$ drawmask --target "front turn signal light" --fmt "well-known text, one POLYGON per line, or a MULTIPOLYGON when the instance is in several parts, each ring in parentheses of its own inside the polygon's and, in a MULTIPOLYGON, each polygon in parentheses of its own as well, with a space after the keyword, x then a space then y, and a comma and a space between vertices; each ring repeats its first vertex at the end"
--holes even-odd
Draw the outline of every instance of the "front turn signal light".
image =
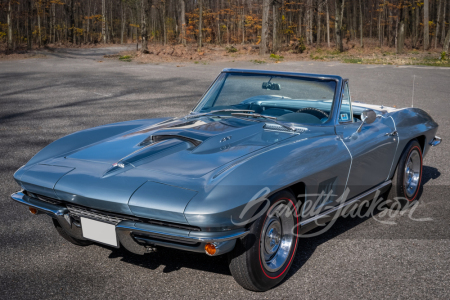
POLYGON ((211 255, 209 256, 213 256, 216 252, 217 250, 214 244, 210 243, 207 243, 205 246, 205 250, 206 254, 211 255))
POLYGON ((38 214, 38 210, 37 209, 33 207, 29 207, 29 210, 31 214, 36 215, 38 214))

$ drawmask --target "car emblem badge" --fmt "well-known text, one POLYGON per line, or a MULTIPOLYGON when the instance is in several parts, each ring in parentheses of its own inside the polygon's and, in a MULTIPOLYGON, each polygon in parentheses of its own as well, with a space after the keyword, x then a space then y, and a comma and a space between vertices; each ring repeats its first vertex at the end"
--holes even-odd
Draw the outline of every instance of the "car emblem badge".
POLYGON ((222 138, 220 141, 221 143, 227 141, 231 139, 231 136, 229 136, 222 138))
POLYGON ((113 167, 118 167, 123 168, 126 166, 122 163, 115 163, 114 162, 113 167))

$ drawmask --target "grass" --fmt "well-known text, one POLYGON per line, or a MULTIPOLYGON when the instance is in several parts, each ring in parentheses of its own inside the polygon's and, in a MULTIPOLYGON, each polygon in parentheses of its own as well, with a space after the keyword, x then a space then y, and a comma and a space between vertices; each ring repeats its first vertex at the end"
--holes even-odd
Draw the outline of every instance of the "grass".
POLYGON ((429 56, 421 58, 419 57, 399 57, 395 55, 386 56, 375 58, 366 58, 344 57, 340 61, 344 63, 363 64, 372 64, 395 65, 421 65, 425 66, 446 67, 450 67, 450 59, 442 59, 442 55, 438 58, 429 56))
POLYGON ((132 57, 129 55, 123 55, 125 56, 121 56, 120 55, 119 60, 127 62, 131 62, 132 61, 132 57))
POLYGON ((255 64, 264 64, 267 62, 263 60, 259 60, 255 59, 256 60, 250 60, 250 62, 253 62, 255 64))
POLYGON ((270 59, 277 61, 280 61, 284 59, 284 57, 280 55, 274 54, 272 54, 274 53, 270 54, 270 59))
POLYGON ((359 64, 363 63, 363 59, 359 58, 354 58, 346 57, 348 58, 344 58, 343 57, 342 62, 347 63, 359 64))

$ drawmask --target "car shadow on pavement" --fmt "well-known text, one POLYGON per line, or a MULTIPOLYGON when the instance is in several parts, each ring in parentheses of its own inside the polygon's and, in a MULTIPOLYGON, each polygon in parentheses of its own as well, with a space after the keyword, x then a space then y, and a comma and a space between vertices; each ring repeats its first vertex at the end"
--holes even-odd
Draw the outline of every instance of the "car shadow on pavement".
MULTIPOLYGON (((167 273, 180 270, 182 268, 187 268, 227 275, 231 275, 228 267, 227 256, 210 257, 202 253, 196 253, 161 247, 157 252, 146 254, 141 256, 129 252, 123 248, 117 249, 101 246, 111 250, 109 257, 110 259, 121 258, 121 261, 153 270, 155 270, 164 265, 162 272, 167 273)), ((377 210, 368 216, 355 218, 351 217, 342 217, 337 220, 330 229, 316 236, 307 238, 300 239, 299 243, 299 247, 290 270, 283 282, 296 274, 309 259, 320 245, 354 228, 382 212, 377 210)), ((435 167, 423 166, 423 184, 440 177, 440 173, 435 167)), ((323 228, 320 227, 308 233, 309 234, 319 231, 323 228)), ((422 193, 423 188, 422 186, 418 196, 422 193)), ((362 210, 363 216, 365 211, 362 210)))
POLYGON ((143 255, 138 255, 130 252, 123 248, 117 249, 111 249, 112 251, 108 258, 121 258, 121 261, 153 270, 157 270, 160 266, 164 266, 162 272, 167 273, 180 270, 182 268, 187 268, 227 275, 231 275, 228 267, 226 255, 211 257, 203 253, 197 253, 178 250, 169 248, 159 247, 157 252, 150 253, 143 255))

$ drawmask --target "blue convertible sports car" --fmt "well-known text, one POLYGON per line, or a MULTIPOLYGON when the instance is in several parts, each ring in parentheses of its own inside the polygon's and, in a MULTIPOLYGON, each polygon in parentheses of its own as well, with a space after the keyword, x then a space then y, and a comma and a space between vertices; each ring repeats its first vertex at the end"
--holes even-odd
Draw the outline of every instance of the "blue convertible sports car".
POLYGON ((422 174, 422 159, 431 147, 439 144, 441 139, 435 136, 438 126, 425 111, 415 108, 398 109, 352 102, 348 81, 338 76, 232 69, 224 69, 189 115, 179 118, 145 119, 105 125, 71 134, 48 145, 15 173, 14 177, 23 190, 12 195, 12 199, 29 207, 30 213, 50 215, 56 229, 62 237, 74 244, 84 246, 95 243, 124 248, 134 253, 143 254, 167 247, 188 251, 202 252, 212 256, 228 254, 231 273, 239 284, 249 290, 264 291, 278 284, 286 275, 292 264, 296 251, 302 250, 300 236, 321 223, 326 222, 343 208, 371 198, 377 192, 385 196, 386 207, 406 207, 417 200, 422 174))

